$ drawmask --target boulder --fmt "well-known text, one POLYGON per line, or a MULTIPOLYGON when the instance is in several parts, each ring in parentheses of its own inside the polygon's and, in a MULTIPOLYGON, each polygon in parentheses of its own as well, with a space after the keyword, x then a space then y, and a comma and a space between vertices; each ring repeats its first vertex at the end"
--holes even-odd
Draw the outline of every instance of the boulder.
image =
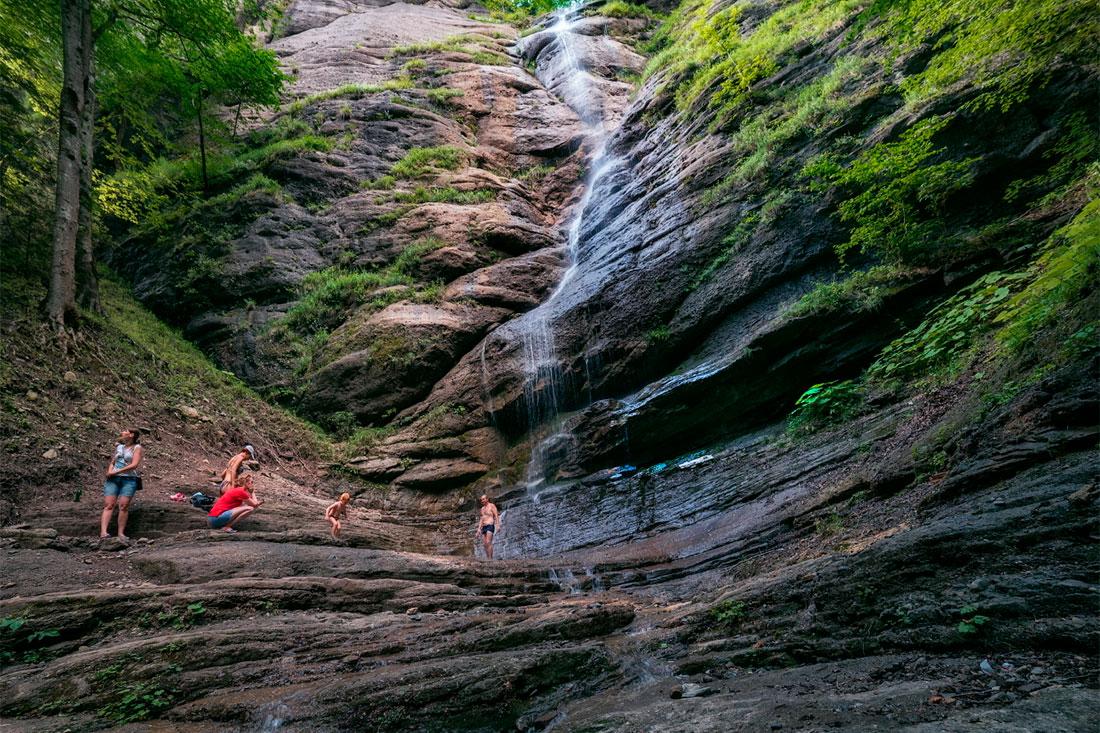
POLYGON ((428 491, 438 491, 462 486, 483 475, 490 469, 487 465, 466 459, 436 459, 423 462, 414 466, 399 476, 393 483, 400 488, 428 491))

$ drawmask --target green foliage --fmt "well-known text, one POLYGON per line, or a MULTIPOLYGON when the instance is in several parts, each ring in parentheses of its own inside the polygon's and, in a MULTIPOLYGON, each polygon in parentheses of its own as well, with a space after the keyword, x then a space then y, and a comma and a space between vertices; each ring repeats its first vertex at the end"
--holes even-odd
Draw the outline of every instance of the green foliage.
POLYGON ((976 108, 998 107, 1004 110, 1025 99, 1031 86, 1044 79, 1058 61, 1089 62, 1095 55, 1095 35, 1091 27, 1095 20, 1096 8, 1094 3, 1071 0, 1034 0, 1024 3, 1007 0, 878 0, 869 5, 865 13, 869 17, 882 15, 883 24, 873 31, 890 40, 901 53, 914 50, 922 44, 931 43, 935 53, 925 68, 901 82, 907 102, 913 105, 942 94, 962 81, 982 92, 967 104, 976 108))
POLYGON ((523 25, 534 17, 545 14, 569 4, 570 0, 485 0, 482 4, 490 13, 493 18, 507 22, 517 26, 523 25))
POLYGON ((816 384, 805 391, 798 399, 788 421, 788 427, 791 432, 808 432, 818 428, 843 422, 857 416, 863 405, 863 396, 860 386, 851 380, 838 382, 834 381, 816 384))
MULTIPOLYGON (((212 187, 222 187, 249 176, 244 183, 237 184, 229 193, 206 200, 199 195, 201 183, 198 160, 194 155, 173 159, 159 158, 144 167, 123 168, 110 176, 96 176, 96 203, 102 213, 123 221, 142 225, 140 229, 148 235, 162 234, 174 237, 178 222, 189 218, 202 209, 211 210, 231 203, 250 191, 265 190, 275 195, 279 190, 278 184, 260 172, 278 160, 310 152, 325 152, 333 148, 330 140, 312 133, 283 138, 269 135, 266 142, 256 147, 245 148, 235 155, 212 156, 208 162, 208 171, 212 187)), ((293 129, 284 126, 289 133, 293 129)))
POLYGON ((1014 181, 1007 189, 1005 199, 1010 202, 1023 201, 1045 192, 1051 192, 1038 202, 1040 205, 1072 195, 1072 189, 1082 181, 1095 190, 1100 179, 1100 135, 1096 135, 1096 124, 1084 111, 1078 110, 1061 123, 1057 130, 1058 138, 1043 156, 1052 163, 1043 173, 1030 178, 1014 181))
POLYGON ((391 175, 385 175, 375 179, 362 181, 360 185, 362 189, 373 190, 392 190, 396 184, 396 178, 391 175))
POLYGON ((659 72, 664 73, 667 86, 674 88, 678 110, 685 113, 701 102, 715 112, 715 125, 725 124, 748 98, 748 93, 755 83, 774 73, 783 57, 796 45, 822 39, 855 13, 862 5, 856 0, 810 0, 778 6, 772 14, 744 33, 741 20, 742 5, 731 5, 713 13, 710 0, 687 0, 669 16, 646 49, 655 53, 646 68, 647 77, 659 72))
POLYGON ((865 72, 871 63, 854 55, 839 58, 829 73, 781 98, 776 104, 762 106, 759 112, 742 122, 732 134, 730 159, 740 161, 718 184, 708 191, 704 199, 705 205, 713 205, 719 201, 738 184, 760 177, 767 171, 773 169, 780 151, 786 146, 836 125, 855 99, 844 91, 865 72))
POLYGON ((393 47, 390 57, 416 56, 439 53, 461 53, 470 56, 474 63, 486 65, 511 65, 511 59, 499 51, 496 38, 478 33, 465 33, 452 36, 442 40, 415 43, 393 47))
POLYGON ((182 607, 172 607, 159 612, 152 618, 145 618, 146 625, 165 627, 169 627, 179 630, 189 628, 199 623, 208 611, 202 602, 195 602, 182 607))
POLYGON ((477 50, 471 53, 471 57, 474 63, 485 65, 508 66, 512 64, 511 58, 505 54, 496 51, 484 50, 477 50))
POLYGON ((42 649, 51 640, 60 637, 60 630, 55 628, 41 628, 28 631, 26 618, 20 617, 0 617, 0 666, 20 662, 24 664, 33 664, 44 660, 50 655, 42 649))
POLYGON ((320 417, 323 426, 327 430, 336 438, 340 440, 346 440, 358 430, 359 426, 358 418, 352 413, 348 411, 335 411, 320 417))
POLYGON ((258 414, 263 414, 271 429, 278 429, 294 443, 295 449, 316 455, 323 447, 313 427, 281 411, 268 408, 256 394, 232 374, 216 368, 201 351, 138 304, 120 284, 110 277, 101 279, 101 299, 106 314, 87 316, 109 337, 102 341, 111 353, 128 354, 134 374, 147 383, 158 386, 158 395, 165 392, 166 374, 202 387, 202 392, 223 409, 235 424, 252 424, 258 414))
POLYGON ((278 140, 258 148, 246 150, 235 156, 226 171, 226 175, 240 174, 252 169, 264 167, 277 160, 294 156, 307 152, 326 152, 332 149, 332 142, 327 138, 312 134, 308 134, 293 138, 278 140))
POLYGON ((536 164, 517 173, 515 178, 525 181, 541 181, 547 176, 553 173, 557 168, 554 164, 545 163, 543 164, 536 164))
POLYGON ((666 342, 671 338, 671 331, 668 325, 662 325, 648 330, 644 337, 647 343, 652 345, 659 344, 666 342))
POLYGON ((319 102, 339 98, 358 99, 372 94, 409 89, 413 87, 412 81, 406 76, 401 76, 379 84, 367 84, 351 83, 335 88, 311 94, 292 102, 287 108, 287 112, 292 115, 299 113, 307 107, 319 102))
MULTIPOLYGON (((326 334, 343 322, 352 311, 362 306, 377 310, 404 298, 423 302, 437 299, 441 291, 441 284, 431 283, 416 291, 410 290, 415 283, 413 276, 422 256, 443 246, 443 241, 433 237, 427 237, 414 242, 403 249, 389 266, 378 270, 351 270, 340 265, 309 273, 302 281, 300 298, 279 322, 278 329, 302 335, 326 334), (391 288, 404 285, 410 289, 391 288)), ((307 356, 311 356, 321 344, 314 343, 313 348, 307 349, 307 356)))
POLYGON ((175 704, 175 693, 160 682, 151 681, 117 682, 109 694, 105 695, 107 702, 97 710, 97 715, 119 725, 148 719, 175 704))
POLYGON ((877 265, 866 270, 854 272, 847 277, 836 281, 819 283, 790 307, 785 314, 789 317, 800 317, 813 314, 825 314, 844 310, 861 311, 874 311, 880 307, 885 297, 897 291, 906 281, 919 274, 919 271, 907 269, 894 265, 877 265))
POLYGON ((746 619, 748 614, 745 602, 729 599, 718 603, 711 607, 709 611, 709 616, 715 623, 728 629, 736 629, 746 619))
POLYGON ((18 631, 25 625, 26 621, 24 618, 13 618, 5 617, 0 619, 0 633, 13 633, 18 631))
POLYGON ((464 92, 462 90, 446 87, 435 87, 427 90, 426 94, 430 100, 438 104, 447 104, 453 98, 464 96, 464 92))
POLYGON ((339 266, 309 273, 303 280, 301 286, 302 296, 287 312, 281 322, 283 326, 299 333, 309 334, 334 328, 341 322, 351 310, 364 303, 368 294, 376 290, 396 285, 412 285, 412 278, 394 268, 377 271, 349 270, 339 266))
POLYGON ((876 145, 859 156, 846 169, 827 159, 820 159, 805 169, 806 176, 826 179, 843 190, 857 192, 838 206, 841 219, 853 225, 850 239, 836 249, 841 257, 853 249, 881 255, 893 263, 918 264, 936 260, 950 243, 942 216, 943 205, 948 196, 968 186, 971 182, 974 159, 932 161, 944 157, 946 150, 934 146, 933 137, 951 121, 947 118, 935 118, 919 122, 903 134, 897 142, 876 145))
POLYGON ((866 373, 871 380, 887 381, 919 375, 930 375, 953 371, 965 365, 978 336, 989 331, 995 317, 1005 305, 1014 290, 1022 285, 1027 276, 1021 273, 1009 274, 993 271, 936 307, 922 323, 887 346, 866 373))
POLYGON ((598 8, 598 14, 606 17, 619 18, 653 18, 656 14, 648 6, 628 2, 625 0, 611 0, 598 8))
POLYGON ((46 259, 48 255, 49 220, 40 214, 54 204, 49 186, 55 172, 57 140, 56 117, 62 75, 60 45, 56 37, 60 24, 57 4, 8 2, 0 3, 0 131, 0 212, 0 241, 4 242, 6 275, 10 275, 17 246, 24 261, 46 259))
POLYGON ((345 460, 366 454, 375 446, 383 440, 396 433, 396 428, 392 426, 374 427, 360 427, 356 424, 347 435, 345 441, 340 447, 340 454, 345 460))
POLYGON ((418 204, 432 202, 438 202, 462 204, 476 204, 489 202, 495 199, 497 192, 491 189, 459 190, 449 187, 427 187, 417 186, 413 191, 398 193, 394 198, 397 202, 418 204))
POLYGON ((761 220, 761 213, 751 212, 742 217, 729 233, 724 236, 721 243, 721 248, 718 253, 695 277, 689 286, 689 290, 695 290, 705 283, 718 271, 726 265, 751 237, 761 220))
POLYGON ((828 537, 836 535, 843 530, 843 517, 838 511, 834 510, 814 520, 814 529, 815 533, 823 537, 828 537))
POLYGON ((956 627, 957 632, 964 637, 975 636, 982 632, 991 619, 987 616, 978 613, 979 607, 969 603, 956 611, 961 618, 956 627))
POLYGON ((445 246, 445 242, 435 237, 427 237, 418 240, 405 247, 390 266, 391 271, 409 278, 418 266, 423 255, 445 246))
MULTIPOLYGON (((1054 233, 1045 244, 1040 255, 1027 274, 1029 282, 996 314, 995 321, 1001 326, 997 334, 999 341, 1011 350, 1018 351, 1031 344, 1038 332, 1056 325, 1060 320, 1075 321, 1064 317, 1068 310, 1084 300, 1087 293, 1096 291, 1100 274, 1100 199, 1093 198, 1071 222, 1054 233)), ((1081 341, 1087 345, 1087 335, 1081 341)))
POLYGON ((395 163, 391 171, 392 175, 398 178, 416 178, 440 170, 455 170, 466 161, 462 151, 454 146, 445 145, 433 147, 415 147, 410 149, 401 160, 395 163))

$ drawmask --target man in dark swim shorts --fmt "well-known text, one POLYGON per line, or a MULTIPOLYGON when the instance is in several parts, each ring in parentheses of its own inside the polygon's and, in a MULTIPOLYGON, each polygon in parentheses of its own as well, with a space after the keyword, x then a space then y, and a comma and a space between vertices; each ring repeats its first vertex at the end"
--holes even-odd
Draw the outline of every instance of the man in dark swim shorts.
POLYGON ((479 498, 480 508, 480 516, 477 533, 481 536, 487 559, 493 559, 493 536, 500 526, 500 514, 496 506, 488 499, 487 495, 483 495, 479 498))

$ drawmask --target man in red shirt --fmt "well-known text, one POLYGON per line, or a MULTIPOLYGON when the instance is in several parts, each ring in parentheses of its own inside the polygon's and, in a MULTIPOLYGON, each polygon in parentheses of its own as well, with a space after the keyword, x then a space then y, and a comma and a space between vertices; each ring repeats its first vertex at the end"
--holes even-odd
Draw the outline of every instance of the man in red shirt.
POLYGON ((253 489, 253 475, 245 472, 239 479, 239 484, 225 491, 215 502, 208 515, 208 523, 212 529, 223 529, 229 533, 236 533, 233 525, 249 515, 264 502, 256 498, 253 489))

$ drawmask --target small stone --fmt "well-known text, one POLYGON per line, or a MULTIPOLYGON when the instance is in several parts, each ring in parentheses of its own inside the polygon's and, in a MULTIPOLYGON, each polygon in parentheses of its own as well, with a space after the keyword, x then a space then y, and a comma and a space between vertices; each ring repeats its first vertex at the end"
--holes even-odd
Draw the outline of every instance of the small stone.
POLYGON ((73 383, 77 381, 78 377, 76 373, 72 371, 67 371, 63 373, 63 378, 65 382, 73 383))
POLYGON ((988 659, 984 659, 980 664, 979 667, 982 672, 986 674, 993 675, 994 670, 988 659))
POLYGON ((40 395, 36 391, 32 390, 28 390, 25 395, 25 398, 29 401, 36 401, 40 395))
POLYGON ((1040 675, 1044 673, 1045 669, 1039 666, 1035 666, 1030 669, 1030 675, 1040 675))
POLYGON ((1076 507, 1081 507, 1086 505, 1090 502, 1095 491, 1095 484, 1089 484, 1074 492, 1067 497, 1070 504, 1076 507))
POLYGON ((417 614, 419 611, 418 607, 411 607, 406 610, 406 615, 411 616, 417 614))
POLYGON ((46 451, 42 454, 42 458, 48 460, 56 460, 59 456, 59 452, 55 449, 51 448, 46 451))
POLYGON ((91 414, 97 411, 97 404, 93 401, 87 401, 81 405, 80 409, 82 413, 87 414, 91 414))
POLYGON ((544 730, 556 719, 558 714, 556 710, 552 710, 530 719, 527 723, 528 726, 536 730, 544 730))
POLYGON ((681 696, 684 698, 704 697, 715 693, 714 692, 713 688, 694 683, 686 683, 681 686, 681 696))
POLYGON ((191 419, 200 419, 200 414, 198 410, 188 405, 180 405, 176 408, 182 415, 191 419))

